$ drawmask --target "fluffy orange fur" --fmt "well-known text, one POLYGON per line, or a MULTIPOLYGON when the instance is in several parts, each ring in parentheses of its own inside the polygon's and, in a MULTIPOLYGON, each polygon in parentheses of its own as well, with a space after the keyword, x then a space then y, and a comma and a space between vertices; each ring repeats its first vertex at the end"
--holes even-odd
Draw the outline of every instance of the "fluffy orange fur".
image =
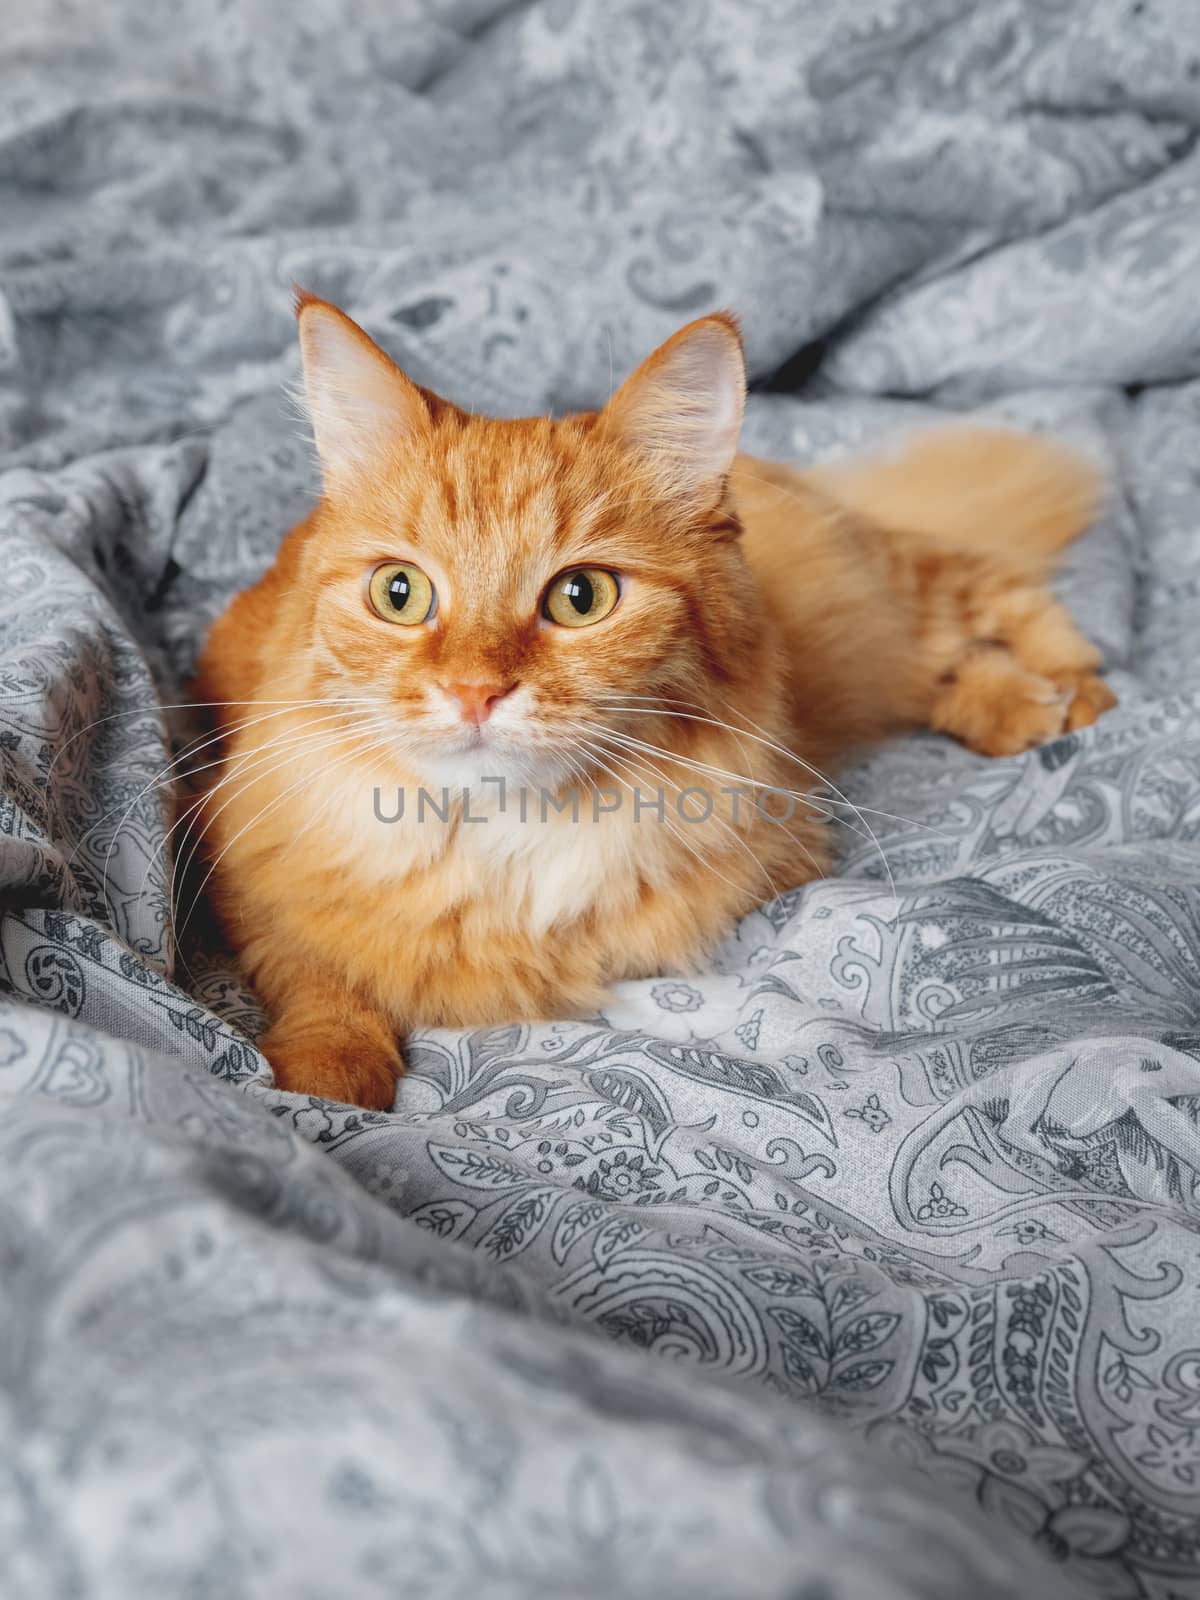
POLYGON ((903 728, 929 725, 988 755, 1010 755, 1091 721, 1115 700, 1098 676, 1099 658, 1043 584, 1056 552, 1089 522, 1099 490, 1092 470, 1053 443, 998 430, 956 428, 922 436, 890 459, 803 472, 735 454, 744 394, 740 338, 731 316, 705 317, 683 329, 641 366, 601 413, 508 422, 470 415, 411 383, 353 322, 330 304, 301 295, 298 310, 308 403, 325 484, 318 508, 284 539, 273 567, 216 622, 200 664, 198 699, 221 704, 223 766, 204 803, 218 909, 272 1021, 262 1044, 281 1088, 382 1108, 393 1103, 403 1029, 579 1014, 599 1004, 612 981, 690 967, 755 903, 828 870, 831 850, 819 803, 764 797, 767 788, 803 795, 845 751, 903 728), (591 626, 559 626, 545 611, 551 580, 585 568, 616 575, 618 604, 591 626), (425 573, 437 602, 427 621, 403 626, 372 608, 370 575, 391 561, 425 573))

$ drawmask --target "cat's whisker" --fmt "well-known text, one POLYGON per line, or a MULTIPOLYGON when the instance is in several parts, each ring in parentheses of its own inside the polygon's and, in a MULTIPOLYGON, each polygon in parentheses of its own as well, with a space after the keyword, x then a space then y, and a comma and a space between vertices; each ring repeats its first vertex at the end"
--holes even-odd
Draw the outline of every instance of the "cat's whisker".
MULTIPOLYGON (((192 740, 192 747, 183 751, 156 774, 139 792, 126 808, 112 836, 105 855, 102 876, 102 896, 106 905, 108 877, 111 860, 117 841, 129 818, 145 796, 157 787, 164 786, 164 781, 176 766, 234 734, 289 713, 285 710, 266 713, 257 717, 246 719, 233 728, 226 728, 205 738, 198 744, 192 740)), ((113 815, 114 807, 89 828, 77 842, 68 861, 68 866, 72 864, 86 840, 113 815)), ((224 756, 179 775, 188 782, 200 773, 224 764, 229 758, 224 756)), ((318 723, 344 716, 340 708, 318 719, 318 723)))
POLYGON ((224 789, 241 779, 246 779, 214 812, 211 820, 215 821, 241 794, 301 753, 307 753, 313 746, 313 753, 324 748, 335 749, 363 731, 375 732, 378 719, 359 712, 356 721, 347 726, 335 727, 316 726, 275 735, 263 745, 232 758, 228 761, 229 770, 203 792, 191 811, 201 810, 224 789), (276 760, 282 751, 285 757, 282 761, 276 760), (267 771, 261 769, 270 763, 267 771))
MULTIPOLYGON (((171 787, 165 780, 170 771, 193 752, 185 750, 151 779, 142 789, 125 810, 113 834, 105 858, 105 882, 107 877, 107 869, 115 843, 130 815, 147 793, 157 786, 171 787)), ((117 813, 118 805, 108 810, 80 835, 65 858, 64 865, 68 871, 73 867, 80 853, 92 835, 117 813)), ((222 737, 219 733, 209 742, 222 737)), ((105 892, 104 897, 107 904, 107 896, 105 892)))
MULTIPOLYGON (((683 757, 670 750, 648 744, 640 739, 630 739, 628 735, 605 729, 601 724, 584 723, 594 737, 627 750, 635 749, 657 758, 668 765, 684 766, 700 776, 719 776, 723 778, 739 778, 738 787, 772 787, 765 784, 757 784, 751 779, 741 779, 737 773, 727 773, 723 769, 697 762, 690 757, 683 757)), ((803 851, 813 867, 821 874, 821 868, 805 842, 784 825, 781 818, 768 816, 768 820, 785 833, 799 850, 803 851)), ((715 821, 727 830, 748 851, 749 845, 724 818, 714 813, 710 821, 715 821)), ((683 793, 682 787, 655 768, 650 768, 682 797, 683 793)), ((790 794, 790 790, 782 790, 774 786, 776 794, 790 794)), ((762 868, 762 864, 754 855, 754 861, 762 868)), ((804 795, 794 795, 802 800, 804 795)))
MULTIPOLYGON (((393 730, 390 725, 379 719, 372 719, 354 732, 367 739, 373 734, 379 734, 378 738, 356 750, 356 757, 365 761, 377 752, 389 750, 393 745, 393 730)), ((341 797, 335 788, 326 800, 312 815, 307 822, 291 840, 292 846, 318 822, 322 820, 341 797)))
MULTIPOLYGON (((614 710, 630 714, 673 716, 685 721, 696 721, 713 717, 711 709, 707 704, 682 697, 661 694, 651 695, 624 693, 608 690, 607 700, 594 702, 602 709, 614 710), (619 706, 613 706, 612 701, 622 702, 619 706), (675 707, 685 708, 681 710, 668 709, 675 707)), ((742 731, 728 724, 722 726, 737 740, 739 754, 745 767, 752 765, 741 739, 742 731)))
MULTIPOLYGON (((881 816, 891 822, 901 822, 907 827, 913 827, 924 834, 931 834, 949 843, 949 838, 938 829, 908 816, 900 816, 892 811, 879 811, 873 806, 862 806, 843 793, 818 767, 807 762, 803 763, 818 781, 835 795, 834 800, 826 800, 827 805, 839 805, 848 806, 853 813, 862 818, 862 826, 869 828, 864 811, 868 811, 873 816, 881 816)), ((723 701, 726 707, 741 718, 761 734, 766 734, 766 730, 743 710, 729 701, 723 701)), ((788 754, 796 762, 800 762, 800 757, 789 750, 788 754)), ((875 848, 881 848, 873 831, 870 835, 875 843, 875 848)), ((896 892, 893 884, 893 899, 896 892)))
MULTIPOLYGON (((598 708, 624 715, 675 717, 685 721, 711 724, 736 737, 754 737, 751 733, 715 717, 710 709, 699 702, 687 701, 673 697, 613 694, 610 690, 607 700, 594 702, 598 708), (675 711, 666 708, 680 704, 695 710, 675 711), (624 702, 641 701, 646 705, 614 704, 614 701, 624 702)), ((804 798, 815 798, 824 804, 837 804, 887 818, 929 832, 938 832, 914 819, 860 805, 845 798, 837 791, 837 798, 822 795, 812 796, 811 791, 805 791, 804 798)), ((821 786, 834 788, 830 779, 794 752, 767 740, 756 738, 755 743, 768 743, 811 772, 821 786)), ((736 715, 743 716, 755 730, 765 733, 746 713, 731 707, 736 715)), ((799 799, 801 791, 786 790, 799 799)))
MULTIPOLYGON (((618 730, 604 729, 609 736, 626 742, 629 748, 639 749, 704 776, 732 779, 730 787, 738 789, 757 789, 767 793, 781 794, 809 808, 828 820, 842 820, 833 818, 823 808, 820 800, 805 791, 793 790, 778 783, 774 784, 675 752, 664 746, 659 746, 618 730)), ((869 837, 866 832, 843 822, 843 826, 865 838, 869 837)), ((588 724, 596 730, 602 729, 602 724, 588 724)))
POLYGON ((707 716, 712 714, 704 703, 679 697, 660 694, 638 694, 609 690, 605 692, 609 701, 642 702, 653 706, 674 705, 689 707, 707 716))
MULTIPOLYGON (((664 817, 663 822, 667 829, 703 866, 740 896, 744 893, 744 886, 737 884, 718 871, 711 861, 703 855, 664 817)), ((604 759, 597 748, 593 748, 585 738, 578 741, 588 753, 592 761, 617 782, 623 785, 632 796, 636 793, 634 787, 604 759)), ((628 758, 614 757, 619 761, 623 759, 625 765, 629 766, 628 758)))
MULTIPOLYGON (((749 853, 771 888, 773 898, 779 898, 779 893, 766 870, 749 845, 729 822, 714 812, 710 819, 724 828, 739 845, 749 853)), ((823 875, 822 868, 804 842, 785 826, 781 819, 769 818, 804 854, 819 876, 823 875)), ((618 744, 622 748, 627 749, 635 746, 648 752, 655 748, 640 741, 629 741, 624 736, 600 729, 593 732, 593 737, 618 744)), ((686 758, 681 758, 668 751, 664 750, 659 753, 666 762, 689 766, 701 773, 701 767, 686 758)), ((684 792, 681 786, 658 771, 657 776, 668 784, 680 798, 684 792)), ((591 729, 599 725, 584 724, 591 729)), ((721 776, 730 776, 722 772, 721 776)))
MULTIPOLYGON (((238 774, 231 771, 213 784, 206 787, 203 793, 185 809, 166 830, 151 856, 138 893, 144 893, 151 872, 160 854, 164 853, 176 829, 202 809, 215 793, 238 774)), ((260 754, 276 752, 283 741, 304 739, 315 735, 316 727, 310 723, 302 732, 292 735, 285 734, 273 736, 265 745, 258 747, 260 754)), ((239 759, 224 756, 191 770, 184 775, 185 781, 193 779, 203 772, 235 762, 239 759)), ((179 843, 185 843, 191 825, 185 831, 179 843)), ((328 718, 319 718, 316 722, 323 723, 328 718)), ((339 710, 333 716, 340 717, 343 713, 339 710)), ((353 725, 347 730, 353 731, 353 725)), ((244 766, 239 771, 247 770, 244 766)), ((106 856, 106 872, 108 863, 106 856)))
MULTIPOLYGON (((195 981, 183 951, 184 935, 192 917, 203 896, 208 884, 227 850, 237 840, 235 836, 211 865, 182 919, 176 915, 174 933, 176 954, 190 980, 195 981)), ((372 744, 368 744, 359 754, 367 757, 379 750, 385 750, 393 745, 393 731, 390 725, 378 719, 367 719, 361 728, 350 730, 355 733, 381 732, 384 736, 372 744)), ((268 772, 261 772, 240 788, 231 800, 238 798, 257 782, 270 777, 274 771, 282 770, 290 761, 300 755, 319 754, 319 745, 317 751, 293 751, 268 772)), ((313 814, 296 836, 300 837, 325 816, 340 797, 335 790, 313 814)), ((188 871, 208 830, 203 827, 188 862, 188 871)), ((173 868, 169 895, 170 905, 175 909, 175 872, 173 868)), ((250 822, 258 822, 270 807, 269 801, 250 822)), ((301 787, 299 782, 274 802, 279 804, 296 788, 301 787)), ((335 748, 341 736, 333 736, 330 748, 335 748)), ((308 775, 315 778, 316 773, 308 775)))
MULTIPOLYGON (((609 699, 625 702, 621 709, 632 714, 646 714, 642 707, 652 708, 661 714, 674 716, 681 720, 699 720, 693 713, 698 713, 701 718, 712 717, 711 709, 701 702, 673 696, 652 696, 610 692, 609 699), (684 707, 683 711, 667 711, 666 707, 684 707)), ((738 752, 744 766, 749 767, 752 763, 741 740, 742 731, 724 723, 725 730, 733 736, 737 742, 738 752)))
POLYGON ((170 901, 174 904, 176 878, 183 880, 202 847, 209 827, 243 794, 301 755, 313 755, 324 749, 336 749, 356 729, 334 728, 319 728, 289 735, 278 735, 260 748, 234 759, 230 770, 189 808, 188 821, 173 863, 170 888, 170 901), (222 789, 242 778, 247 778, 209 817, 205 817, 206 807, 222 789), (186 843, 194 820, 203 820, 190 846, 186 843))
MULTIPOLYGON (((953 843, 952 836, 939 829, 906 816, 844 799, 818 795, 816 803, 833 807, 841 807, 862 815, 878 817, 930 835, 946 843, 953 843)), ((850 827, 845 819, 827 811, 828 816, 840 826, 850 827)), ((890 838, 886 841, 890 845, 904 841, 890 838)), ((855 834, 861 830, 850 828, 855 834)))
MULTIPOLYGON (((833 819, 811 795, 769 784, 682 756, 625 735, 618 735, 621 739, 630 740, 632 747, 655 751, 667 759, 704 774, 736 779, 735 787, 747 787, 760 788, 766 793, 772 792, 781 793, 799 801, 829 820, 838 820, 840 825, 865 838, 869 837, 884 864, 891 889, 893 901, 898 905, 891 868, 878 838, 863 818, 865 831, 854 827, 843 819, 833 819)), ((820 876, 824 874, 808 849, 789 830, 785 830, 806 855, 820 876)), ((782 826, 781 819, 770 818, 778 826, 782 826)))
MULTIPOLYGON (((335 702, 325 699, 243 699, 243 701, 156 701, 150 706, 131 706, 124 710, 115 710, 101 717, 95 717, 65 739, 51 758, 42 792, 43 803, 45 803, 54 769, 77 739, 108 722, 117 722, 123 717, 147 717, 166 710, 214 710, 234 706, 329 706, 335 702)), ((375 694, 364 694, 336 702, 342 706, 384 706, 385 702, 375 694)))
MULTIPOLYGON (((617 700, 624 702, 645 701, 648 709, 633 705, 612 705, 607 702, 596 702, 599 707, 624 714, 677 716, 684 720, 702 720, 691 716, 690 711, 674 712, 662 708, 671 705, 682 705, 699 711, 703 719, 711 719, 711 711, 699 702, 667 696, 616 694, 609 690, 608 701, 617 700)), ((791 795, 819 805, 838 806, 867 815, 880 817, 929 834, 945 842, 952 842, 951 837, 939 829, 910 817, 873 807, 838 796, 786 790, 791 795)), ((734 714, 743 717, 756 728, 760 726, 739 709, 731 707, 734 714)), ((736 736, 744 731, 718 721, 729 733, 736 736)), ((818 780, 823 786, 829 782, 821 775, 818 780)), ((819 769, 812 768, 813 773, 819 773, 819 769)), ((840 822, 840 818, 830 817, 840 822)))
POLYGON ((578 758, 564 751, 561 757, 567 764, 570 775, 578 781, 581 790, 584 794, 595 787, 587 769, 578 758))
MULTIPOLYGON (((188 701, 166 702, 165 706, 154 706, 155 710, 190 710, 208 706, 282 706, 282 710, 247 717, 225 726, 214 734, 197 734, 157 773, 128 806, 112 836, 104 861, 102 896, 107 905, 107 872, 117 840, 131 815, 144 797, 156 786, 170 787, 172 772, 207 746, 273 717, 281 717, 297 707, 317 707, 324 710, 331 706, 354 706, 359 700, 298 699, 294 701, 188 701)), ((127 715, 148 715, 147 706, 97 718, 76 733, 54 752, 42 789, 42 803, 46 816, 46 829, 50 835, 50 788, 56 763, 72 742, 102 723, 111 722, 127 715)), ((70 872, 87 842, 118 811, 118 806, 112 806, 78 837, 66 857, 63 868, 70 872)), ((363 699, 362 704, 379 704, 372 696, 363 699)), ((164 742, 171 742, 164 728, 160 728, 164 742)))
MULTIPOLYGON (((860 807, 839 789, 825 773, 782 745, 777 745, 778 750, 805 768, 844 805, 860 817, 885 868, 895 909, 899 912, 899 901, 890 863, 878 837, 860 807)), ((767 731, 746 713, 722 697, 727 708, 739 715, 763 736, 767 731)))
MULTIPOLYGON (((739 732, 754 742, 793 761, 817 778, 820 783, 831 790, 843 803, 860 816, 864 827, 878 853, 887 875, 891 896, 898 907, 899 902, 895 887, 894 877, 886 855, 873 828, 852 801, 839 790, 825 774, 808 762, 773 739, 734 728, 724 720, 710 716, 703 717, 690 717, 693 721, 712 725, 736 736, 739 732)), ((639 714, 632 708, 627 708, 627 714, 639 714)), ((621 706, 614 706, 608 709, 620 712, 621 706)), ((669 711, 661 715, 673 715, 669 711)), ((648 715, 655 714, 647 710, 648 715)))
MULTIPOLYGON (((567 749, 558 750, 558 758, 566 763, 566 769, 572 778, 578 779, 581 794, 587 794, 587 790, 594 789, 595 785, 587 772, 587 768, 567 749)), ((571 744, 578 744, 568 732, 564 737, 571 740, 571 744)))
MULTIPOLYGON (((208 884, 224 858, 243 836, 279 806, 305 784, 313 780, 315 774, 302 772, 298 779, 264 805, 260 806, 258 811, 237 831, 213 862, 203 878, 202 882, 192 898, 192 903, 187 910, 187 914, 181 924, 181 930, 186 927, 198 903, 202 899, 208 884)), ((374 744, 369 744, 356 752, 361 757, 368 757, 378 750, 388 749, 390 742, 390 729, 385 725, 379 725, 382 735, 374 744)), ((265 773, 261 774, 255 779, 238 791, 238 795, 242 795, 256 782, 279 771, 293 759, 296 752, 290 752, 283 762, 278 763, 265 773)), ((317 816, 321 815, 338 796, 336 789, 324 807, 318 810, 317 816)), ((332 747, 336 747, 338 741, 334 741, 332 747)), ((224 811, 224 806, 220 809, 224 811)))
MULTIPOLYGON (((186 914, 176 928, 177 946, 182 940, 183 934, 204 894, 208 884, 224 857, 251 828, 280 806, 299 789, 319 776, 318 772, 308 770, 278 795, 267 801, 231 838, 213 861, 191 901, 186 914)), ((221 807, 217 815, 255 783, 281 770, 297 757, 299 752, 293 751, 266 773, 260 774, 221 807)), ((369 748, 383 748, 388 741, 382 737, 377 745, 369 748)), ((333 739, 330 747, 334 747, 339 740, 333 739)))
MULTIPOLYGON (((650 774, 673 789, 677 797, 682 796, 682 788, 658 769, 644 761, 635 763, 626 751, 614 750, 608 745, 606 731, 591 735, 591 747, 603 750, 614 759, 621 760, 630 771, 650 774)), ((704 820, 714 822, 748 855, 769 889, 772 899, 779 898, 779 891, 770 873, 750 845, 729 822, 714 813, 711 817, 704 820)), ((816 866, 816 862, 802 842, 785 830, 816 866)), ((672 823, 669 830, 682 842, 686 842, 672 823)))

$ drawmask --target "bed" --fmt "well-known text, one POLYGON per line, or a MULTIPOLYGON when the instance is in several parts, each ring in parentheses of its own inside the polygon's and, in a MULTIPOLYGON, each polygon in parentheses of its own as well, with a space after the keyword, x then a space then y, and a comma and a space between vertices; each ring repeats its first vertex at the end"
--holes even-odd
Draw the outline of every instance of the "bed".
POLYGON ((1154 1600, 1200 1595, 1200 673, 1200 20, 1189 0, 744 0, 407 0, 79 5, 29 0, 5 21, 0 151, 0 1593, 25 1597, 624 1596, 862 1600, 1082 1596, 1154 1600), (198 906, 171 906, 172 864, 189 845, 171 807, 171 761, 193 733, 187 679, 208 622, 259 571, 315 491, 309 447, 285 394, 297 378, 290 282, 342 302, 413 376, 474 407, 509 415, 603 404, 618 377, 685 319, 722 304, 742 312, 752 381, 745 444, 779 459, 830 459, 947 415, 981 414, 1068 437, 1105 467, 1112 492, 1061 576, 1062 592, 1106 656, 1121 705, 1095 725, 1017 759, 987 762, 931 735, 895 741, 839 776, 839 871, 747 917, 704 975, 625 985, 596 1020, 418 1035, 391 1115, 277 1094, 254 1040, 264 1023, 198 906))

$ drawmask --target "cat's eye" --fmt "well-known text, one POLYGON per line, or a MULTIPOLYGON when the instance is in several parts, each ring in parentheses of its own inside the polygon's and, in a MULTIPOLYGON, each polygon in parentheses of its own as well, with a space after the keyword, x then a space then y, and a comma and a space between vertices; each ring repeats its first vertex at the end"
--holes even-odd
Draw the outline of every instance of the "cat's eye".
POLYGON ((581 627, 599 622, 614 610, 620 597, 620 589, 617 578, 607 570, 589 567, 575 569, 561 574, 553 580, 546 593, 543 605, 543 615, 552 622, 567 627, 581 627))
POLYGON ((379 566, 372 573, 369 582, 369 596, 372 607, 383 620, 408 626, 423 623, 433 615, 436 605, 436 593, 427 575, 413 564, 392 562, 379 566))

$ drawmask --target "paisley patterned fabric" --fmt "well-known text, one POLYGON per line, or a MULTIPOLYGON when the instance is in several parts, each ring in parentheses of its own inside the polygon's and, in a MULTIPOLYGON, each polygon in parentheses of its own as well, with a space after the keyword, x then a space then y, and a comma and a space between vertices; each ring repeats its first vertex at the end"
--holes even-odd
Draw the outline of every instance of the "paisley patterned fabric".
POLYGON ((580 1596, 1174 1600, 1200 1594, 1200 23, 1194 0, 344 0, 172 0, 153 6, 25 0, 5 16, 0 112, 0 1586, 5 1597, 580 1596), (253 1040, 263 1021, 199 913, 170 911, 169 762, 189 733, 185 683, 208 620, 262 567, 313 489, 306 445, 280 394, 296 374, 289 279, 342 301, 416 376, 473 405, 509 413, 603 403, 616 376, 685 318, 722 303, 743 311, 753 380, 747 443, 778 457, 830 457, 941 414, 975 409, 1077 438, 1113 475, 1106 515, 1072 555, 1062 589, 1110 660, 1122 705, 1098 725, 1017 760, 986 762, 930 736, 881 749, 839 780, 840 871, 749 916, 705 975, 625 986, 594 1021, 418 1037, 391 1116, 279 1095, 253 1040))

